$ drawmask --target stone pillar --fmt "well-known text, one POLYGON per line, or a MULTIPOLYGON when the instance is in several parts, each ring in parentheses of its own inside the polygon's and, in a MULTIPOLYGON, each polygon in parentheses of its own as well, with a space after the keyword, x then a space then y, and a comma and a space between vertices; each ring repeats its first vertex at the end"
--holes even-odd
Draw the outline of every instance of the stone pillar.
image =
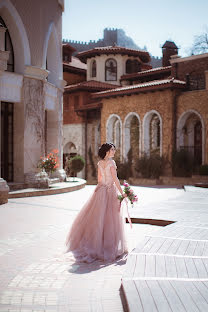
MULTIPOLYGON (((5 34, 6 28, 1 25, 0 26, 0 84, 1 82, 1 76, 3 73, 7 68, 7 62, 9 58, 9 53, 7 50, 6 52, 4 47, 5 39, 5 34)), ((2 178, 0 177, 0 204, 3 204, 8 202, 8 196, 9 188, 6 181, 2 178)), ((0 133, 0 164, 1 162, 1 131, 0 133)), ((1 112, 1 93, 0 95, 0 114, 1 112)), ((0 120, 0 132, 1 130, 1 118, 0 120)), ((1 177, 1 166, 0 168, 0 175, 1 177)))
POLYGON ((32 66, 26 66, 24 78, 23 83, 23 92, 24 114, 24 179, 25 183, 34 184, 36 183, 36 175, 38 171, 37 166, 41 156, 44 156, 45 148, 45 115, 44 92, 44 82, 48 74, 46 70, 36 67, 32 66))
POLYGON ((59 167, 53 175, 55 177, 59 177, 60 181, 64 181, 66 178, 66 174, 63 168, 63 94, 62 90, 57 88, 57 91, 56 102, 54 106, 53 110, 48 110, 47 113, 47 151, 48 153, 55 149, 58 149, 59 167))

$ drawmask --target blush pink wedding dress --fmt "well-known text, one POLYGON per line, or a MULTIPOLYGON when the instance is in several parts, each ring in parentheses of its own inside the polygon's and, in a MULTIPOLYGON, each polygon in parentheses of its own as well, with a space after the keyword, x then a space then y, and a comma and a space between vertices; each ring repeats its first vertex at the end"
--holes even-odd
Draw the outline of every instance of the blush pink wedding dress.
POLYGON ((124 219, 120 210, 120 202, 117 197, 118 193, 117 189, 112 177, 110 167, 112 166, 116 167, 115 161, 111 159, 107 161, 102 160, 98 162, 102 178, 101 182, 99 182, 94 192, 77 216, 73 223, 66 240, 66 245, 67 247, 66 252, 72 252, 77 261, 92 262, 96 260, 109 261, 113 261, 118 257, 127 252, 127 246, 124 231, 124 219))

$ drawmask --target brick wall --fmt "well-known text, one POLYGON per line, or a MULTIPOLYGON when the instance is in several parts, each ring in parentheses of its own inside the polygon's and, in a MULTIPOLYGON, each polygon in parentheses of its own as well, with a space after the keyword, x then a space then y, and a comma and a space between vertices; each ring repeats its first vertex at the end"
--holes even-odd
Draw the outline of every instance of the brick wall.
POLYGON ((85 75, 76 74, 72 73, 64 72, 63 74, 63 78, 66 82, 67 80, 67 85, 70 85, 78 83, 86 80, 86 79, 85 75))
POLYGON ((69 94, 65 93, 63 96, 63 124, 76 124, 83 123, 84 121, 83 117, 78 116, 76 112, 74 110, 74 104, 76 100, 76 96, 80 96, 79 95, 75 93, 69 94))
POLYGON ((193 56, 193 57, 194 58, 190 57, 190 60, 186 60, 186 57, 183 62, 182 59, 180 59, 175 63, 172 64, 172 76, 178 79, 182 80, 186 80, 186 74, 194 75, 195 76, 200 75, 204 75, 204 71, 207 70, 208 70, 208 56, 206 57, 197 58, 193 56))
MULTIPOLYGON (((102 100, 103 106, 101 114, 101 143, 106 142, 106 122, 111 114, 116 114, 120 116, 123 126, 125 118, 129 112, 136 112, 140 117, 142 125, 146 113, 152 110, 156 110, 160 115, 162 119, 162 155, 165 156, 170 160, 173 147, 173 108, 175 95, 175 91, 167 90, 163 91, 149 92, 145 94, 141 94, 128 96, 105 99, 102 100)), ((201 117, 204 123, 204 162, 208 163, 208 97, 208 90, 197 90, 195 91, 182 92, 177 99, 177 122, 182 114, 189 111, 196 111, 201 117)), ((139 131, 143 131, 142 126, 139 131)), ((143 132, 142 136, 143 139, 143 132)))
MULTIPOLYGON (((135 112, 140 116, 141 124, 143 123, 143 120, 146 113, 152 110, 156 110, 161 116, 162 120, 162 128, 161 126, 162 134, 162 155, 168 155, 169 159, 171 155, 172 141, 172 131, 173 123, 172 116, 173 96, 173 92, 169 90, 164 91, 150 92, 149 93, 120 97, 113 98, 107 99, 102 99, 103 106, 101 114, 101 144, 106 141, 106 124, 107 120, 111 114, 115 114, 119 115, 123 124, 125 118, 129 112, 135 112)), ((139 131, 143 131, 141 126, 139 131)))

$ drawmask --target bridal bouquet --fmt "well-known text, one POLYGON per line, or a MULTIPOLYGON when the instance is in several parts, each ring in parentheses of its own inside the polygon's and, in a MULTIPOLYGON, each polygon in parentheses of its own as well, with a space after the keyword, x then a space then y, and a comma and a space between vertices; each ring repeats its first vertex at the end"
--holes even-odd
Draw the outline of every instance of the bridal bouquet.
MULTIPOLYGON (((132 189, 131 189, 129 184, 128 184, 125 180, 123 184, 124 188, 124 192, 127 196, 127 197, 131 203, 132 206, 134 203, 135 202, 139 201, 138 200, 138 198, 136 194, 135 195, 132 189)), ((121 196, 123 195, 118 195, 118 199, 119 199, 121 203, 122 201, 125 197, 121 196)))
POLYGON ((44 169, 47 173, 49 172, 53 172, 57 169, 59 165, 58 160, 58 155, 57 157, 58 151, 59 150, 54 150, 45 157, 41 157, 39 163, 38 162, 38 166, 40 169, 44 169))

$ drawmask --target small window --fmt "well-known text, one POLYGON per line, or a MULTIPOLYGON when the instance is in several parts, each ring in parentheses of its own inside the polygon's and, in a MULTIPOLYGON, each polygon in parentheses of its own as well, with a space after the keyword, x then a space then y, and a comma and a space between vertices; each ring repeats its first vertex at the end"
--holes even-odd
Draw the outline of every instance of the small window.
POLYGON ((105 64, 105 80, 108 81, 116 81, 117 79, 117 62, 113 59, 108 59, 105 64))
POLYGON ((91 70, 91 77, 96 77, 96 61, 94 60, 92 61, 91 70))

